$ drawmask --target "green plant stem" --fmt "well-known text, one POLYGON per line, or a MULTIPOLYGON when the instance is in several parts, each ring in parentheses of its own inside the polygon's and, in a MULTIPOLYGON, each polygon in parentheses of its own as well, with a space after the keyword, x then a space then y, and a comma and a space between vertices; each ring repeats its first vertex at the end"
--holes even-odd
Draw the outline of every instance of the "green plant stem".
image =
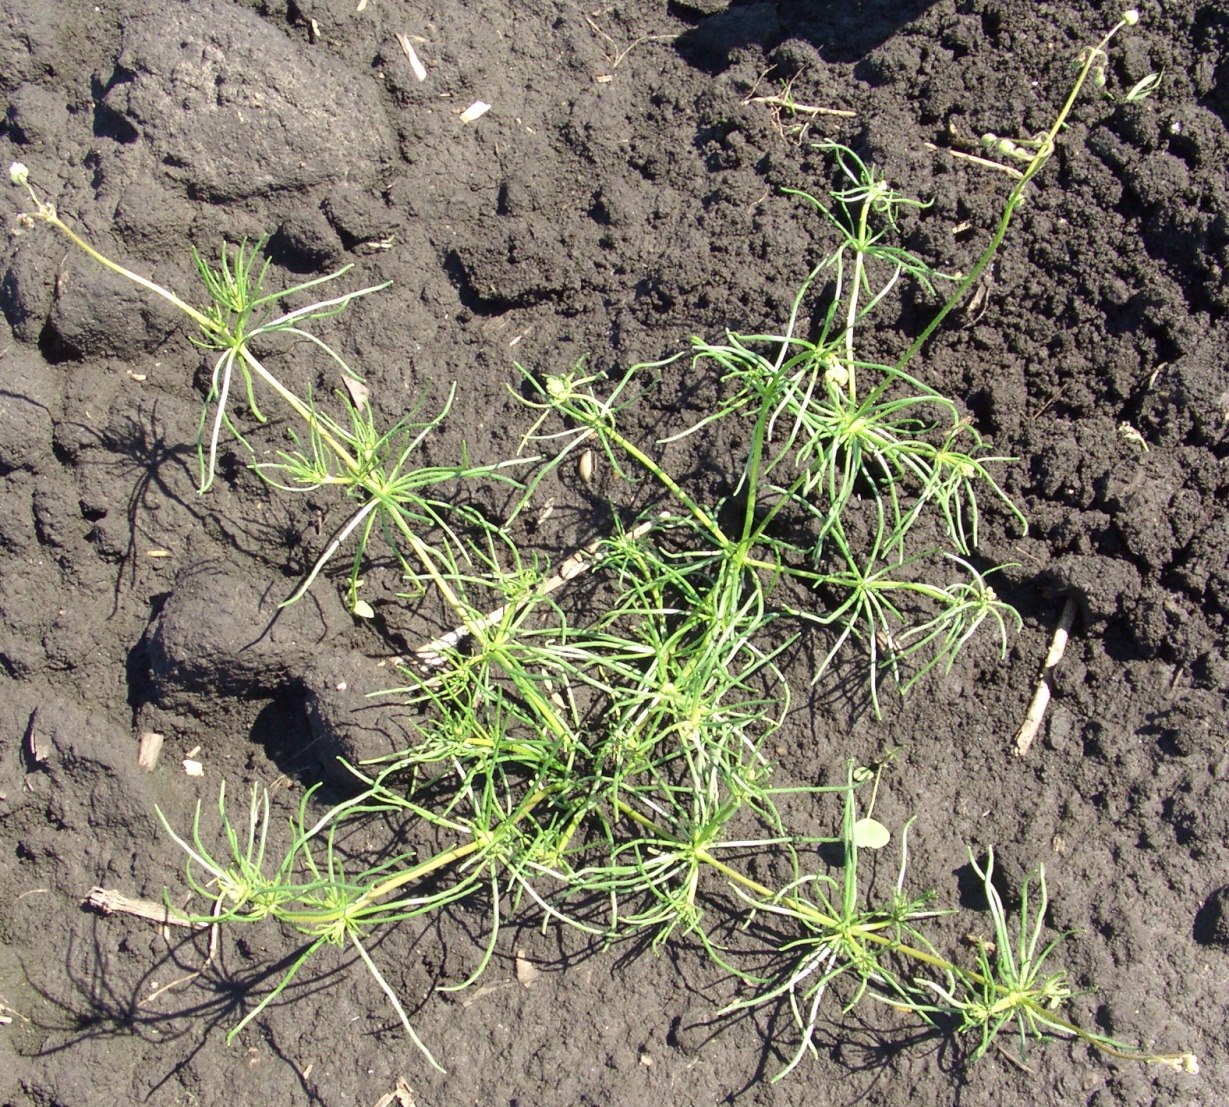
POLYGON ((28 183, 27 188, 36 205, 36 211, 27 214, 48 224, 66 237, 79 249, 100 265, 168 302, 197 324, 202 330, 242 357, 246 365, 280 397, 330 448, 343 466, 353 474, 359 471, 358 463, 327 429, 311 409, 264 367, 246 346, 246 340, 234 336, 225 328, 163 286, 107 257, 79 235, 59 217, 53 205, 40 200, 28 183))
POLYGON ((851 403, 857 403, 857 374, 854 356, 854 335, 858 319, 857 309, 859 301, 859 294, 865 269, 865 251, 862 247, 866 244, 871 204, 871 197, 867 196, 860 207, 855 252, 854 274, 850 284, 849 303, 845 328, 846 368, 848 373, 847 394, 851 403))
MULTIPOLYGON (((434 855, 421 863, 383 880, 346 905, 329 910, 298 911, 279 909, 275 916, 281 921, 293 926, 309 927, 313 930, 325 925, 356 917, 358 912, 383 900, 402 887, 419 881, 434 873, 460 862, 482 849, 485 844, 481 839, 475 838, 434 855)), ((522 803, 516 813, 501 825, 507 827, 514 826, 523 821, 553 790, 544 788, 536 791, 522 803)))
POLYGON ((1048 130, 1041 139, 1036 152, 1009 194, 998 226, 990 242, 970 271, 961 281, 954 292, 896 363, 895 370, 902 371, 925 344, 950 312, 961 302, 995 256, 1003 241, 1015 211, 1022 202, 1028 182, 1041 170, 1053 153, 1058 134, 1063 127, 1099 56, 1103 56, 1109 43, 1122 28, 1130 24, 1124 17, 1108 31, 1094 48, 1089 50, 1064 104, 1048 130))
MULTIPOLYGON (((776 901, 820 929, 842 933, 846 937, 870 942, 916 962, 926 964, 944 973, 980 986, 991 986, 1000 995, 1009 991, 1001 984, 973 970, 964 968, 936 954, 905 943, 881 931, 893 925, 889 919, 880 923, 849 926, 839 918, 824 913, 805 900, 795 896, 780 897, 767 886, 715 857, 706 848, 698 847, 690 854, 696 861, 706 865, 756 897, 766 901, 776 901)), ((1189 1064, 1188 1054, 1152 1054, 1126 1049, 1082 1028, 1052 1011, 1047 1009, 1037 1011, 1046 1024, 1117 1058, 1182 1068, 1189 1064)), ((658 838, 668 838, 667 834, 650 819, 619 800, 615 803, 621 813, 658 838)))
POLYGON ((571 414, 587 425, 594 433, 612 443, 631 457, 664 486, 710 535, 722 549, 728 548, 732 543, 715 521, 656 461, 613 427, 586 417, 584 411, 572 410, 571 414))
POLYGON ((197 309, 188 304, 166 288, 106 257, 80 236, 67 224, 60 219, 53 205, 46 203, 38 198, 27 183, 27 189, 37 205, 37 211, 27 214, 48 224, 67 237, 72 243, 102 266, 166 300, 193 320, 204 330, 220 338, 226 337, 224 329, 197 309))
POLYGON ((236 356, 286 404, 329 449, 348 474, 337 483, 357 482, 373 499, 378 500, 395 522, 419 561, 449 605, 473 632, 477 629, 470 611, 461 601, 439 569, 428 547, 410 528, 376 478, 363 472, 359 462, 329 429, 325 421, 307 404, 269 372, 247 346, 248 337, 235 335, 164 287, 108 258, 80 236, 58 216, 53 206, 40 200, 27 183, 27 187, 38 208, 31 216, 45 222, 67 237, 73 244, 102 266, 169 302, 236 356))
POLYGON ((395 501, 391 500, 384 490, 373 488, 364 480, 363 487, 384 506, 399 530, 445 600, 476 640, 484 641, 482 620, 476 617, 470 608, 462 602, 437 565, 429 547, 409 526, 395 501))
POLYGON ((359 463, 349 452, 329 431, 320 418, 313 410, 269 372, 249 350, 245 339, 237 346, 237 351, 244 361, 307 425, 312 432, 319 435, 320 439, 327 444, 338 460, 351 474, 358 475, 360 471, 359 463))
POLYGON ((187 316, 203 330, 234 350, 255 373, 314 431, 325 441, 341 463, 352 473, 358 472, 358 463, 320 421, 313 411, 271 374, 247 348, 245 342, 237 339, 219 324, 163 286, 107 257, 79 235, 59 217, 54 207, 40 200, 31 188, 26 185, 37 206, 37 211, 27 214, 50 225, 70 240, 74 245, 100 265, 165 300, 187 316))

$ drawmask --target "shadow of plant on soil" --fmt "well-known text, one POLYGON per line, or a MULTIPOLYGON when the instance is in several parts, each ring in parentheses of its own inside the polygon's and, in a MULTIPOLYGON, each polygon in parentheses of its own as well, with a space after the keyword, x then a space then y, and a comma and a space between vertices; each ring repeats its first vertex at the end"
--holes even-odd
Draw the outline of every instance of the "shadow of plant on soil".
MULTIPOLYGON (((197 1041, 161 1077, 150 1072, 148 1097, 157 1093, 205 1048, 209 1035, 200 1033, 202 1024, 209 1029, 225 1026, 241 1015, 254 990, 283 973, 292 955, 258 968, 247 965, 234 973, 226 968, 224 951, 219 949, 214 962, 202 969, 207 956, 207 937, 198 933, 167 944, 165 956, 149 965, 134 980, 126 970, 130 962, 118 966, 114 955, 124 952, 128 940, 121 936, 117 947, 115 925, 94 921, 92 949, 83 956, 76 937, 70 934, 65 956, 63 988, 52 987, 43 973, 32 973, 25 964, 21 965, 27 986, 51 1008, 63 1013, 61 1021, 32 1021, 46 1039, 33 1055, 43 1057, 63 1052, 86 1040, 139 1038, 154 1045, 190 1037, 197 1041), (150 995, 170 1008, 161 1011, 151 1006, 150 995), (159 983, 166 975, 173 975, 173 983, 159 983)), ((280 1005, 339 986, 353 968, 348 962, 325 968, 313 980, 297 984, 280 1005)))

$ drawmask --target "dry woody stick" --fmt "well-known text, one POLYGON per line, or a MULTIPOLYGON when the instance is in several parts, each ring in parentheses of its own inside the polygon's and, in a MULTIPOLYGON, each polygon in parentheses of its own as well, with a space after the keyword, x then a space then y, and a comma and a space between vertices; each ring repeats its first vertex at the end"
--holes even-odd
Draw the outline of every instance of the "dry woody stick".
MULTIPOLYGON (((592 557, 599 550, 602 540, 598 539, 574 553, 560 565, 559 570, 535 589, 534 596, 539 597, 547 595, 584 572, 590 567, 592 557)), ((438 668, 444 664, 444 651, 454 647, 472 632, 469 626, 458 626, 447 633, 415 649, 414 654, 420 664, 429 669, 438 668)), ((488 629, 498 623, 515 604, 508 604, 500 607, 486 614, 477 623, 478 629, 488 629)), ((639 524, 626 534, 630 540, 638 539, 652 527, 657 520, 649 520, 639 524)))
MULTIPOLYGON (((96 910, 105 916, 117 913, 130 915, 166 926, 173 925, 196 930, 210 930, 206 957, 198 969, 157 988, 141 1000, 141 1006, 148 1006, 162 995, 200 977, 215 959, 219 938, 218 925, 190 919, 176 914, 165 905, 157 902, 129 897, 116 891, 94 886, 83 901, 83 906, 96 910)), ((220 914, 223 902, 219 899, 214 905, 213 914, 215 918, 220 914)))
POLYGON ((780 95, 765 95, 761 96, 751 96, 743 100, 744 104, 750 103, 761 104, 784 109, 798 114, 812 116, 824 115, 841 118, 857 118, 857 113, 852 110, 799 103, 780 95))
POLYGON ((1026 755, 1038 732, 1052 694, 1052 682, 1053 672, 1064 654, 1075 615, 1076 603, 1075 598, 1068 596, 1048 652, 1028 711, 1015 739, 1015 754, 1021 758, 1026 755))
POLYGON ((163 925, 172 925, 200 930, 207 929, 210 924, 191 920, 174 912, 163 903, 129 897, 117 891, 94 886, 83 901, 83 905, 106 915, 118 913, 130 915, 163 925))
POLYGON ((397 40, 418 81, 423 82, 427 77, 427 72, 416 51, 408 35, 401 33, 396 33, 397 40))
POLYGON ((969 153, 948 147, 941 147, 926 141, 923 146, 930 151, 947 153, 952 157, 970 162, 983 167, 1002 172, 1018 180, 1023 178, 1024 174, 1014 167, 969 153))

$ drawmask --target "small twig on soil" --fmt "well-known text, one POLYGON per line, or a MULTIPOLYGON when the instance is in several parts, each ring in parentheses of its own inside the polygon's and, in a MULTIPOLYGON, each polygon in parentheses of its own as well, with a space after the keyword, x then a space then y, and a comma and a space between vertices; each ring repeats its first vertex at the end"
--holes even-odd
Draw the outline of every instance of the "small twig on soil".
MULTIPOLYGON (((628 45, 613 55, 607 54, 606 58, 611 64, 611 70, 617 69, 634 48, 646 42, 673 41, 680 36, 673 34, 644 34, 635 39, 628 45)), ((613 37, 599 27, 592 16, 586 15, 585 19, 592 29, 609 43, 611 47, 617 50, 617 46, 613 37)))
POLYGON ((1006 1060, 1018 1069, 1035 1077, 1036 1071, 1028 1065, 1022 1060, 1004 1048, 1001 1043, 996 1043, 996 1050, 1006 1060))
MULTIPOLYGON (((395 36, 415 76, 420 83, 427 79, 427 72, 412 44, 410 36, 399 32, 395 36)), ((343 382, 350 388, 350 378, 343 376, 343 382)))
POLYGON ((671 34, 648 34, 638 37, 620 52, 616 56, 612 61, 611 70, 615 70, 635 47, 646 42, 668 42, 673 41, 679 36, 671 34))
POLYGON ((105 889, 96 886, 90 890, 82 904, 105 915, 119 913, 131 915, 163 925, 173 925, 200 930, 207 929, 210 924, 192 920, 174 912, 164 904, 152 901, 128 897, 117 891, 105 889))
POLYGON ((981 166, 1001 171, 1016 179, 1023 179, 1024 173, 1014 167, 989 159, 947 147, 941 147, 927 141, 924 145, 926 149, 933 151, 944 151, 953 157, 972 162, 981 166))
POLYGON ((155 769, 164 741, 164 737, 161 733, 150 731, 145 731, 140 734, 138 741, 138 753, 137 764, 142 771, 151 772, 155 769))
POLYGON ((24 737, 23 748, 30 768, 40 768, 47 762, 50 752, 50 746, 41 740, 37 726, 37 706, 30 714, 24 737))
MULTIPOLYGON (((140 1001, 142 1006, 149 1005, 165 993, 199 978, 214 961, 218 945, 219 929, 217 922, 207 923, 190 919, 175 913, 166 905, 152 901, 128 897, 114 890, 104 889, 96 886, 88 893, 82 905, 98 911, 106 916, 116 913, 128 914, 165 926, 172 925, 198 930, 209 930, 209 939, 205 959, 195 971, 161 986, 140 1001)), ((223 901, 219 898, 215 903, 212 913, 215 919, 220 915, 223 901)))
POLYGON ((852 110, 810 105, 798 103, 780 95, 769 95, 767 96, 752 96, 742 100, 743 104, 762 104, 787 110, 799 114, 803 114, 812 116, 823 115, 845 118, 856 118, 857 113, 852 110))
POLYGON ((29 1023, 29 1019, 14 1008, 10 1006, 4 998, 0 995, 0 1025, 10 1025, 13 1021, 15 1017, 24 1022, 29 1023))
MULTIPOLYGON (((414 654, 420 664, 429 669, 440 668, 444 663, 443 651, 452 648, 469 636, 472 629, 486 629, 498 623, 509 610, 527 601, 521 600, 513 604, 504 605, 488 613, 479 620, 475 628, 459 626, 428 643, 415 648, 414 654)), ((602 539, 597 539, 574 553, 562 563, 555 574, 537 586, 529 598, 538 598, 548 595, 569 581, 585 572, 592 564, 591 558, 600 547, 602 539)), ((639 524, 627 533, 627 538, 634 540, 642 536, 655 524, 656 520, 649 520, 639 524)))
POLYGON ((763 104, 772 110, 774 128, 782 139, 801 145, 814 121, 821 115, 842 118, 856 118, 857 113, 852 110, 803 104, 794 100, 792 94, 793 79, 785 83, 780 93, 767 95, 757 95, 757 90, 766 76, 773 71, 772 67, 760 74, 752 88, 742 100, 742 104, 763 104), (787 112, 790 118, 803 117, 805 122, 793 122, 788 125, 783 117, 787 112))
POLYGON ((374 1107, 415 1107, 415 1102, 411 1088, 405 1080, 399 1076, 394 1091, 384 1095, 375 1103, 374 1107))
POLYGON ((1015 744, 1015 755, 1022 757, 1026 755, 1038 732, 1052 694, 1052 679, 1054 670, 1064 654, 1076 612, 1076 601, 1074 597, 1068 596, 1041 672, 1032 700, 1024 720, 1016 735, 1015 744))

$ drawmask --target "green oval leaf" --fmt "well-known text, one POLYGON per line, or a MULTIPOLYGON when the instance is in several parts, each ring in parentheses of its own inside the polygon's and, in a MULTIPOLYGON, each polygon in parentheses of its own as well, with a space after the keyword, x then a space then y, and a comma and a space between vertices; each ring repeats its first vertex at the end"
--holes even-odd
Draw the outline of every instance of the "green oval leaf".
POLYGON ((854 823, 852 830, 852 841, 857 848, 880 849, 887 845, 890 839, 890 832, 883 824, 872 818, 863 818, 854 823))

